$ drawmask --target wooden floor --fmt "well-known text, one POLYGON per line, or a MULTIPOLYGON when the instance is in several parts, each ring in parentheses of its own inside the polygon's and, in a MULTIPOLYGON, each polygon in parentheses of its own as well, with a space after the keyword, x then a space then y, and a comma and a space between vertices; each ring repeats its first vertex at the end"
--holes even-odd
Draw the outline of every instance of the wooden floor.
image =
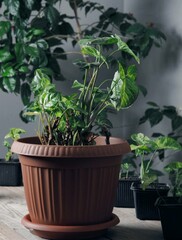
MULTIPOLYGON (((23 187, 0 187, 0 240, 40 240, 41 238, 35 236, 30 233, 25 227, 21 225, 21 219, 27 212, 26 204, 24 197, 23 187)), ((158 221, 143 221, 136 219, 134 209, 120 208, 115 208, 114 211, 120 219, 120 223, 115 227, 108 231, 108 233, 103 237, 96 240, 99 240, 145 240, 161 240, 163 239, 160 222, 158 221)))

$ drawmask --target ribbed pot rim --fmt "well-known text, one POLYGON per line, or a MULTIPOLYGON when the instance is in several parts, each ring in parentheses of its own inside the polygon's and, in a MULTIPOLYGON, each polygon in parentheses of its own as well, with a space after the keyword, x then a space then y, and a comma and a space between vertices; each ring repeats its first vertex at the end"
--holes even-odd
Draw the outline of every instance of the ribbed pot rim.
POLYGON ((38 137, 32 137, 22 138, 18 140, 13 142, 11 149, 11 151, 17 154, 21 155, 32 156, 47 157, 60 158, 58 157, 70 158, 74 157, 75 158, 83 158, 87 157, 90 158, 98 156, 99 157, 113 156, 117 156, 122 155, 131 151, 128 142, 122 139, 118 138, 111 137, 110 140, 110 144, 108 145, 105 144, 105 137, 100 136, 96 138, 96 145, 82 146, 71 146, 49 145, 41 145, 38 139, 38 137))

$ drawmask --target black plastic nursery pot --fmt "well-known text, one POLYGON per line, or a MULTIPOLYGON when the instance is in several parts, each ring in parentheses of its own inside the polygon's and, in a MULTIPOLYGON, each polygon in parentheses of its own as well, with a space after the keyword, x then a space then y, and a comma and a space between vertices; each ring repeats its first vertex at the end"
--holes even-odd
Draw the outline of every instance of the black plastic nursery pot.
POLYGON ((21 166, 18 160, 8 161, 8 162, 3 159, 0 159, 0 186, 18 186, 22 185, 22 177, 21 166))
POLYGON ((161 223, 163 234, 164 239, 167 240, 182 240, 182 201, 179 201, 179 198, 171 197, 161 197, 159 198, 158 198, 155 205, 159 210, 159 214, 161 219, 161 223))
POLYGON ((129 177, 131 178, 120 179, 118 182, 117 192, 115 204, 115 207, 133 208, 134 208, 134 202, 133 191, 131 190, 131 186, 133 182, 138 183, 141 181, 136 177, 129 177))
POLYGON ((153 184, 146 189, 144 190, 142 189, 140 184, 138 183, 133 183, 131 187, 133 194, 135 207, 136 217, 141 220, 160 220, 158 209, 155 205, 155 203, 158 197, 162 196, 167 196, 169 190, 169 186, 165 184, 161 183, 157 183, 153 184))

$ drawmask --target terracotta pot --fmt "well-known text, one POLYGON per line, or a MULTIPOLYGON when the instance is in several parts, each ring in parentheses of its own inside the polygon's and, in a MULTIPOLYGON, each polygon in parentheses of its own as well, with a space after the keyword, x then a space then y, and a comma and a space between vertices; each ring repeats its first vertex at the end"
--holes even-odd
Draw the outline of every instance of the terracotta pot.
POLYGON ((89 234, 87 236, 84 234, 85 239, 95 232, 96 235, 111 226, 116 225, 119 221, 117 217, 112 213, 115 198, 122 155, 130 151, 129 143, 117 138, 111 138, 111 144, 106 146, 104 137, 98 137, 96 145, 92 146, 52 146, 41 145, 36 137, 31 138, 23 138, 13 143, 12 147, 12 151, 18 154, 21 163, 26 201, 29 213, 28 217, 24 217, 23 223, 27 228, 32 228, 32 224, 38 224, 33 228, 36 235, 47 238, 47 232, 51 232, 51 227, 58 228, 55 234, 55 229, 52 230, 51 237, 53 239, 70 238, 70 227, 74 228, 73 232, 79 233, 73 236, 75 240, 77 236, 80 238, 80 233, 78 228, 76 232, 75 226, 83 226, 81 230, 89 234), (62 235, 63 230, 63 226, 68 226, 69 230, 66 234, 62 235), (100 230, 91 226, 102 226, 100 230), (87 232, 87 226, 90 227, 87 232), (46 232, 45 225, 48 229, 46 232))

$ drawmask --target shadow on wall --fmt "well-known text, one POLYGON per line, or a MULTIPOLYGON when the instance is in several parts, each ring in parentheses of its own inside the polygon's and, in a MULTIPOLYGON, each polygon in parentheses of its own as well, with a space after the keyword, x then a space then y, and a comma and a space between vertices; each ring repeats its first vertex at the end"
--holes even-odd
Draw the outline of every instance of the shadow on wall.
POLYGON ((163 52, 161 64, 162 69, 165 69, 173 67, 177 68, 181 63, 180 58, 181 60, 182 48, 182 36, 174 29, 173 28, 171 32, 167 34, 167 40, 165 48, 165 51, 163 52))

